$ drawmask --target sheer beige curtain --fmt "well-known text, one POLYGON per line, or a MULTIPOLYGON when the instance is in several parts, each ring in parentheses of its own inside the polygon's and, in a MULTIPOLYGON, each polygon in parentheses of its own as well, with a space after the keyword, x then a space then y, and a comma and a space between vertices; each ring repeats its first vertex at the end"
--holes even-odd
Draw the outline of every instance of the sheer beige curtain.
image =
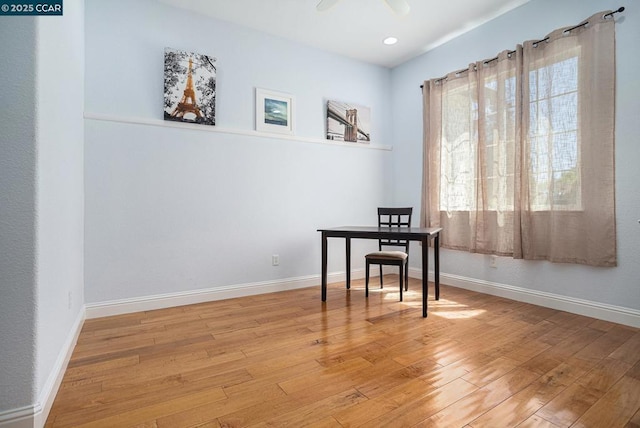
POLYGON ((444 227, 441 242, 444 247, 481 253, 601 266, 616 266, 614 179, 614 78, 615 72, 614 19, 605 17, 606 11, 593 16, 579 27, 556 30, 542 41, 528 41, 514 50, 500 53, 497 58, 471 64, 468 69, 425 82, 423 87, 424 115, 424 171, 421 225, 444 227))

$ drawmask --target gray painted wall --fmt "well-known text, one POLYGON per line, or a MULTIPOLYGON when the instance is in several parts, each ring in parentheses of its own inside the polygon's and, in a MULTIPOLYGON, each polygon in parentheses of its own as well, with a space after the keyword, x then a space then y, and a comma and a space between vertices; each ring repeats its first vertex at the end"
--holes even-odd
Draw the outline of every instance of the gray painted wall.
POLYGON ((34 385, 36 301, 36 195, 36 128, 36 60, 33 54, 36 46, 36 24, 34 19, 26 18, 0 17, 0 57, 10 59, 0 61, 0 97, 3 101, 0 107, 0 211, 0 411, 26 406, 33 403, 35 389, 34 385))
MULTIPOLYGON (((470 279, 486 281, 640 310, 640 200, 638 194, 640 147, 638 143, 640 102, 640 80, 637 76, 640 58, 637 54, 640 41, 640 9, 635 5, 630 5, 625 12, 616 16, 617 63, 616 120, 616 196, 618 251, 619 266, 614 268, 594 268, 585 266, 498 258, 497 269, 489 268, 489 256, 442 250, 442 272, 470 279)), ((494 57, 499 52, 529 39, 539 40, 554 29, 577 24, 600 10, 614 10, 621 6, 618 1, 608 0, 589 2, 578 0, 534 0, 492 21, 394 69, 392 73, 391 99, 394 129, 394 194, 396 203, 420 205, 422 158, 422 110, 420 86, 424 80, 445 75, 449 72, 464 68, 471 62, 494 57)), ((412 264, 420 261, 413 257, 412 264)))

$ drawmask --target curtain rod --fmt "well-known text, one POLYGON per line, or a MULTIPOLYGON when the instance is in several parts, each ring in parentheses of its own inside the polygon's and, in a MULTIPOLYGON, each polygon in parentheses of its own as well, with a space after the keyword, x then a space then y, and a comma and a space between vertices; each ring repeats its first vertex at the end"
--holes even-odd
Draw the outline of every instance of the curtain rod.
MULTIPOLYGON (((604 13, 603 18, 612 17, 616 13, 620 13, 624 11, 626 7, 620 7, 616 10, 605 14, 604 13)), ((584 26, 588 24, 588 20, 582 23, 568 29, 563 32, 567 33, 584 26)), ((483 61, 483 64, 487 64, 494 61, 498 59, 497 55, 496 57, 483 61)), ((543 39, 533 42, 533 45, 536 45, 549 39, 548 36, 543 39)), ((455 74, 463 73, 469 70, 468 66, 467 68, 455 72, 455 74)), ((516 51, 514 50, 508 51, 507 55, 510 56, 516 51)), ((446 76, 434 81, 438 82, 446 79, 446 76)), ((424 85, 420 85, 420 89, 423 89, 424 85)))

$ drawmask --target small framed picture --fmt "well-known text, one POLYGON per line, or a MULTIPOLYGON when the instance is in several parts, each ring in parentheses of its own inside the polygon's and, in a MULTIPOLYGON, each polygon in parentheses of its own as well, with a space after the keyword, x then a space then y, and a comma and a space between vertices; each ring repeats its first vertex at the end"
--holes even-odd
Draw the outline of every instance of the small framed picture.
POLYGON ((327 103, 327 139, 329 140, 369 144, 371 140, 370 132, 371 126, 371 115, 370 108, 352 103, 329 100, 327 103))
POLYGON ((256 130, 263 132, 288 134, 293 135, 294 131, 293 113, 294 109, 294 97, 289 94, 277 92, 259 88, 256 88, 256 112, 255 116, 256 124, 256 130))

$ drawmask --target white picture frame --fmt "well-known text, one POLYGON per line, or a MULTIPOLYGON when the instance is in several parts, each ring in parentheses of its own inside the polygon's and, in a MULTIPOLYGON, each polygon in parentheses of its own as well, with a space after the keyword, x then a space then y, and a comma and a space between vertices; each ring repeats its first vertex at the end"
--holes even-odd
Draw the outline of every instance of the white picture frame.
POLYGON ((270 133, 276 133, 293 135, 295 130, 294 123, 294 109, 295 97, 289 94, 260 88, 256 88, 255 99, 255 123, 256 131, 270 133))

